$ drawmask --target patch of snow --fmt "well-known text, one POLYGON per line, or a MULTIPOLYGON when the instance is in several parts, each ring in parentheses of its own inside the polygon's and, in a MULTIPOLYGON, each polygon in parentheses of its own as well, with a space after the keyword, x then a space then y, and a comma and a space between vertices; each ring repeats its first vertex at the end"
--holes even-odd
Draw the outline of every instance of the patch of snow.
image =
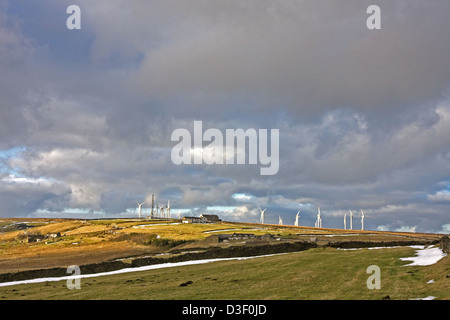
POLYGON ((432 296, 428 296, 424 298, 420 298, 408 299, 411 300, 432 300, 436 298, 437 297, 432 296))
MULTIPOLYGON (((368 247, 367 249, 377 249, 394 248, 400 248, 405 246, 386 246, 388 247, 384 246, 386 247, 368 247)), ((412 246, 408 246, 408 247, 416 249, 423 249, 426 247, 423 245, 410 245, 412 246)))
MULTIPOLYGON (((366 249, 370 250, 377 249, 384 249, 397 248, 408 247, 416 249, 423 249, 426 247, 423 245, 412 245, 408 246, 389 246, 373 247, 369 247, 351 248, 337 248, 337 250, 359 250, 366 249)), ((406 259, 410 259, 408 258, 403 258, 406 259)))
POLYGON ((431 284, 436 282, 434 281, 436 280, 432 279, 428 281, 427 284, 431 284))
POLYGON ((400 258, 400 260, 405 261, 413 261, 409 264, 403 266, 426 266, 431 265, 437 262, 441 259, 447 255, 439 248, 433 246, 429 246, 429 247, 416 250, 416 256, 412 257, 400 258))
MULTIPOLYGON (((351 248, 336 248, 339 250, 358 250, 367 249, 369 250, 384 249, 399 248, 403 246, 381 246, 379 247, 369 247, 351 248)), ((422 247, 424 246, 417 246, 413 245, 408 247, 415 248, 422 247)))

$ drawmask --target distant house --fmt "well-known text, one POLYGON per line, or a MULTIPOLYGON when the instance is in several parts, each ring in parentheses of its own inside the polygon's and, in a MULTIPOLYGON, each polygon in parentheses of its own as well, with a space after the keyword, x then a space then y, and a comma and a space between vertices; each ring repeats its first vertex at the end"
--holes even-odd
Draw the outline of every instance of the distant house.
POLYGON ((212 223, 221 221, 218 216, 219 215, 214 215, 202 214, 198 217, 188 217, 190 216, 183 217, 182 222, 185 223, 212 223))
POLYGON ((51 233, 46 235, 47 238, 57 238, 61 237, 61 233, 59 232, 55 233, 51 233))
POLYGON ((185 216, 187 217, 183 217, 182 222, 185 223, 205 223, 207 222, 205 218, 201 217, 193 217, 185 216))
POLYGON ((39 242, 45 239, 46 238, 45 235, 37 234, 30 234, 28 235, 27 236, 27 241, 28 243, 39 242))
POLYGON ((218 215, 202 214, 200 216, 201 218, 205 218, 207 222, 217 222, 221 221, 221 220, 218 215))
POLYGON ((260 237, 263 240, 271 240, 276 239, 281 240, 278 238, 274 238, 276 237, 272 234, 268 233, 265 234, 260 237))
POLYGON ((38 234, 40 233, 34 234, 35 233, 30 234, 26 234, 25 237, 26 242, 31 243, 35 242, 39 242, 48 239, 55 239, 61 237, 61 233, 59 232, 55 233, 51 233, 44 235, 38 234))
POLYGON ((30 228, 31 228, 31 227, 24 223, 20 223, 15 226, 16 230, 24 230, 30 228))
POLYGON ((225 242, 229 241, 232 236, 231 234, 214 234, 216 235, 212 235, 204 239, 203 241, 209 243, 214 243, 225 242))
POLYGON ((233 233, 230 239, 231 240, 244 240, 254 238, 255 236, 254 234, 246 233, 233 233))
POLYGON ((232 234, 218 234, 212 235, 204 239, 204 242, 211 243, 215 243, 232 241, 243 240, 254 239, 257 237, 253 234, 241 233, 234 233, 232 234))

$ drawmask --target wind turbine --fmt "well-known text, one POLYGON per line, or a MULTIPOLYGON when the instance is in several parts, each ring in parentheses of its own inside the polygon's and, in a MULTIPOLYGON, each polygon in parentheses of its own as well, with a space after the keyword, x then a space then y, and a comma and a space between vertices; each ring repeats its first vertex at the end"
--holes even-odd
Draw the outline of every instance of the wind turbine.
POLYGON ((260 219, 260 223, 263 224, 264 224, 264 216, 266 209, 266 207, 263 211, 260 207, 259 209, 261 214, 260 219))
POLYGON ((318 225, 318 218, 317 216, 315 223, 315 226, 317 229, 318 225))
POLYGON ((319 211, 319 228, 322 228, 322 219, 320 215, 320 209, 319 211))
POLYGON ((348 229, 347 228, 346 217, 346 212, 344 215, 344 230, 348 229))
POLYGON ((154 194, 152 194, 152 199, 151 212, 151 216, 150 216, 152 220, 154 217, 154 197, 155 199, 154 194))
POLYGON ((299 225, 299 218, 300 210, 297 211, 299 212, 297 212, 294 225, 297 226, 299 225))
POLYGON ((141 218, 141 212, 142 206, 145 202, 145 201, 141 203, 140 204, 137 200, 136 203, 138 204, 139 210, 139 218, 141 218))
POLYGON ((167 206, 166 211, 168 218, 171 218, 170 204, 170 200, 168 200, 168 202, 167 206))
POLYGON ((364 230, 364 213, 362 209, 361 210, 361 215, 362 213, 361 220, 361 226, 362 224, 361 230, 364 230))
POLYGON ((322 228, 322 220, 320 211, 320 207, 318 207, 318 212, 317 219, 315 225, 316 228, 322 228))
POLYGON ((350 212, 350 230, 353 230, 353 214, 351 210, 349 210, 350 212))
POLYGON ((279 225, 283 225, 283 218, 282 220, 281 216, 279 216, 279 225))

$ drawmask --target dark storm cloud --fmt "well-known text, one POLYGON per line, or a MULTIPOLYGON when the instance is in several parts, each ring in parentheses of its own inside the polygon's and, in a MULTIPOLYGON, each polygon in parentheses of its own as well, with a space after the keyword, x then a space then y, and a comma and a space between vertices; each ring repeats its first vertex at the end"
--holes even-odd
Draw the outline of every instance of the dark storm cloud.
MULTIPOLYGON (((445 31, 448 21, 446 14, 450 4, 437 1, 425 6, 418 2, 389 1, 380 3, 383 15, 383 28, 374 32, 368 31, 365 24, 367 3, 356 1, 343 3, 329 2, 321 5, 311 1, 285 1, 276 6, 270 2, 247 2, 243 9, 237 4, 222 11, 216 21, 209 15, 188 14, 204 6, 202 1, 191 3, 191 9, 179 21, 173 22, 170 41, 147 49, 141 67, 135 77, 136 85, 151 96, 172 101, 183 99, 193 112, 220 104, 223 99, 249 99, 251 108, 256 104, 258 111, 266 112, 274 108, 284 109, 299 119, 321 114, 326 110, 342 107, 348 107, 382 117, 440 97, 441 93, 448 88, 450 70, 448 64, 449 36, 445 31)), ((147 8, 140 8, 145 12, 155 9, 149 3, 147 8)), ((247 107, 243 111, 256 111, 247 107)))

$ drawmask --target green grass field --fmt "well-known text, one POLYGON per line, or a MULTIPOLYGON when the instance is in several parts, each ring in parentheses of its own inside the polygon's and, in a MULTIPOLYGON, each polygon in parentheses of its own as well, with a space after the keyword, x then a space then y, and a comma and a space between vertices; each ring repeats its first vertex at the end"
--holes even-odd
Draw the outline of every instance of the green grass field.
POLYGON ((397 248, 369 250, 365 249, 347 251, 330 248, 319 248, 306 251, 238 261, 224 261, 198 265, 177 267, 84 279, 81 280, 81 289, 68 289, 65 281, 19 285, 7 287, 0 287, 0 299, 190 299, 353 299, 381 299, 388 296, 392 299, 412 299, 433 296, 437 299, 450 299, 450 256, 448 255, 432 266, 402 266, 409 263, 398 258, 414 256, 414 249, 407 247, 397 248), (381 271, 381 289, 368 289, 366 283, 369 276, 366 271, 369 265, 378 265, 381 271), (193 282, 180 288, 180 283, 193 282), (435 283, 426 283, 432 279, 435 283))

